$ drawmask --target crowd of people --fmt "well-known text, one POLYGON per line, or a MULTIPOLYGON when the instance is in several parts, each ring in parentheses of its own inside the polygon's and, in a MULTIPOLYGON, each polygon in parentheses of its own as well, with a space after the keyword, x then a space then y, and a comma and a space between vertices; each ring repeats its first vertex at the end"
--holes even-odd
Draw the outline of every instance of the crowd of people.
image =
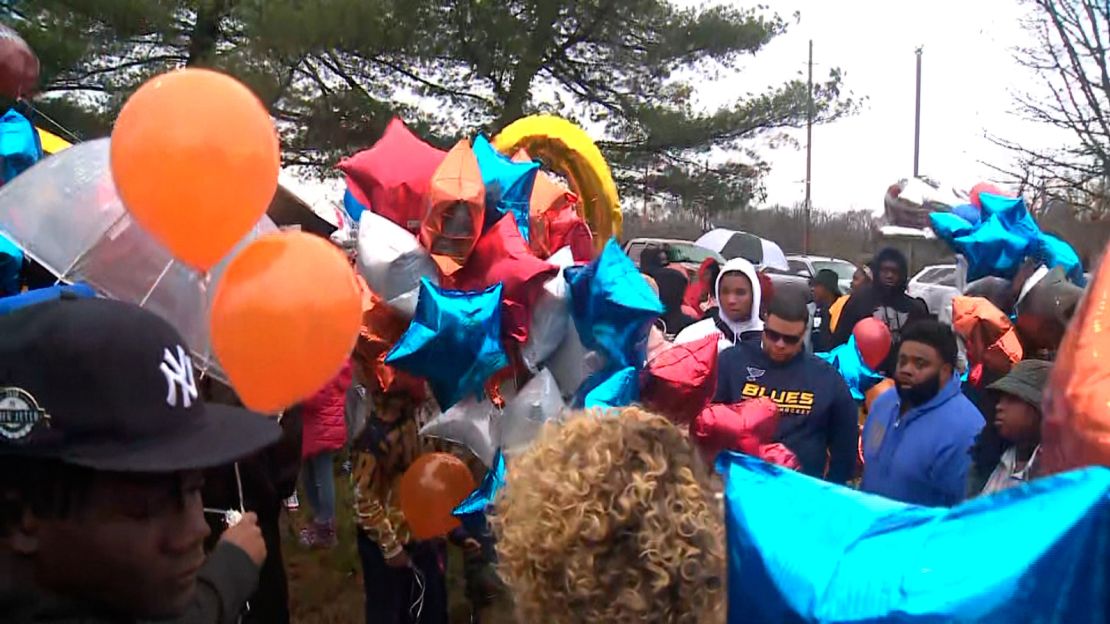
MULTIPOLYGON (((727 604, 721 483, 688 432, 663 417, 634 406, 604 416, 576 411, 546 429, 529 450, 514 459, 486 526, 461 526, 444 538, 416 539, 397 503, 400 477, 423 452, 445 449, 467 459, 479 480, 485 468, 463 449, 418 435, 430 405, 407 392, 368 395, 357 349, 349 365, 318 394, 274 421, 242 410, 233 391, 211 379, 196 379, 184 340, 160 318, 129 304, 65 296, 0 317, 0 407, 5 411, 0 446, 0 615, 11 622, 286 622, 290 620, 279 520, 295 491, 298 473, 311 518, 299 535, 303 548, 334 549, 338 514, 354 514, 364 593, 366 624, 447 622, 446 544, 463 557, 466 594, 478 622, 494 602, 511 602, 521 622, 723 622, 727 604), (354 509, 336 508, 337 467, 347 458, 354 509)), ((812 283, 812 303, 792 292, 768 293, 766 278, 747 260, 707 261, 691 279, 667 265, 664 253, 648 253, 642 268, 667 308, 653 332, 649 353, 717 335, 719 355, 714 403, 729 404, 766 397, 780 410, 776 441, 796 455, 802 473, 903 502, 949 507, 971 497, 994 493, 1035 477, 1043 394, 1060 328, 1038 321, 1029 358, 976 387, 964 380, 957 334, 906 293, 908 262, 897 250, 883 250, 856 272, 850 293, 841 293, 835 274, 820 271, 812 283), (894 344, 878 372, 894 381, 893 388, 874 399, 861 426, 861 406, 836 368, 814 354, 847 342, 857 321, 876 318, 889 328, 894 344)), ((999 295, 1011 305, 1026 284, 1016 282, 999 295)))

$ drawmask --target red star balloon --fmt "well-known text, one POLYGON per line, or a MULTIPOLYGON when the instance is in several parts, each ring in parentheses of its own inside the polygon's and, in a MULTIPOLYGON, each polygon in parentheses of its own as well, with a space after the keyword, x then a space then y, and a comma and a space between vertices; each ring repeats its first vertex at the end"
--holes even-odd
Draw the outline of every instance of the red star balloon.
POLYGON ((503 217, 479 239, 465 266, 452 276, 453 287, 464 290, 480 290, 500 282, 503 286, 502 305, 502 335, 508 340, 523 344, 527 339, 532 309, 547 280, 558 273, 558 267, 541 260, 534 255, 521 235, 511 214, 503 217))
POLYGON ((1110 350, 1110 262, 1103 262, 1065 336, 1047 387, 1043 405, 1042 442, 1039 460, 1041 474, 1052 474, 1087 465, 1101 465, 1110 467, 1110 350))
POLYGON ((712 404, 701 411, 691 425, 691 436, 707 458, 715 458, 721 451, 730 450, 737 451, 751 455, 757 455, 760 446, 771 442, 777 430, 779 418, 778 408, 774 402, 765 396, 735 404, 712 404))
POLYGON ((537 232, 533 237, 534 247, 540 249, 539 253, 549 255, 565 246, 571 249, 575 262, 581 263, 591 261, 594 257, 593 236, 588 226, 577 211, 577 202, 551 208, 536 218, 537 232))
POLYGON ((338 166, 365 198, 370 198, 368 208, 414 233, 418 233, 425 208, 426 196, 433 173, 446 156, 446 152, 431 146, 412 133, 400 118, 393 118, 380 139, 370 148, 341 161, 338 166))
POLYGON ((421 222, 420 240, 444 275, 452 275, 461 268, 477 243, 484 221, 486 192, 477 160, 467 141, 463 140, 457 143, 437 169, 432 177, 428 199, 428 208, 421 222))
POLYGON ((649 409, 665 416, 677 424, 688 424, 701 412, 710 401, 716 389, 717 375, 718 336, 714 334, 697 341, 673 345, 650 360, 641 375, 641 402, 649 409))

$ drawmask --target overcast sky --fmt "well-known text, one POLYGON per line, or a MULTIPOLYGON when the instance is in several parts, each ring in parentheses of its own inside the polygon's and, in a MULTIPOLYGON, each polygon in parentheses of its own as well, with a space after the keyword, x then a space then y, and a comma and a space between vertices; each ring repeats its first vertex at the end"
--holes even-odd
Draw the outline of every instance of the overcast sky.
MULTIPOLYGON (((992 177, 992 170, 978 161, 1006 162, 1009 156, 985 139, 986 132, 1041 144, 1066 138, 1013 116, 1013 92, 1040 88, 1033 77, 1013 60, 1013 48, 1025 39, 1020 20, 1028 11, 1018 0, 769 0, 767 9, 789 19, 798 10, 801 21, 741 65, 739 76, 701 90, 705 107, 717 106, 748 91, 758 91, 805 70, 809 39, 814 39, 815 79, 826 77, 830 67, 839 67, 846 73, 845 87, 868 100, 858 115, 815 128, 813 144, 813 199, 815 207, 830 210, 881 209, 883 192, 890 183, 912 174, 915 48, 924 46, 923 74, 921 172, 961 188, 992 177)), ((766 182, 769 204, 799 205, 804 197, 805 156, 804 131, 796 134, 802 148, 762 149, 773 169, 766 182)), ((734 0, 738 7, 753 7, 753 1, 734 0)), ((679 5, 694 6, 703 4, 692 0, 678 0, 679 5)))

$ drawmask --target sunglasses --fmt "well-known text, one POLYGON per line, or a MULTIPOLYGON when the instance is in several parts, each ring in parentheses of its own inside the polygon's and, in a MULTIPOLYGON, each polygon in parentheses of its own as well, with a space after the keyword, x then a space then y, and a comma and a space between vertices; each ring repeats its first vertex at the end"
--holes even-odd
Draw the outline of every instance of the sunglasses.
POLYGON ((782 343, 787 346, 794 346, 800 343, 804 339, 804 334, 800 335, 790 335, 781 333, 765 327, 763 331, 764 337, 771 343, 782 343))

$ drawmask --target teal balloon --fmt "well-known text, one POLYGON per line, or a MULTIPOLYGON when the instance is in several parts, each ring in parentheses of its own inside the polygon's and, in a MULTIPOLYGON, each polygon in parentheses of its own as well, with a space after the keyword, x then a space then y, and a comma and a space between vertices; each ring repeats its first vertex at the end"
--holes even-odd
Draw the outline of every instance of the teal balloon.
POLYGON ((979 196, 982 204, 981 222, 973 224, 953 213, 930 213, 930 220, 937 237, 946 242, 953 251, 964 256, 968 263, 968 281, 974 281, 987 276, 996 276, 1011 280, 1028 256, 1038 256, 1042 246, 1042 232, 1028 211, 1023 198, 1012 198, 983 193, 979 196))
POLYGON ((15 177, 42 159, 44 155, 37 131, 29 120, 21 114, 13 109, 8 109, 0 118, 0 175, 2 179, 0 184, 9 182, 15 177))
POLYGON ((582 407, 589 409, 606 409, 624 407, 630 405, 639 399, 639 371, 633 367, 627 367, 614 371, 603 371, 595 374, 583 387, 590 389, 584 394, 582 407))
POLYGON ((491 465, 479 486, 452 511, 452 515, 460 520, 464 526, 471 535, 479 535, 483 534, 487 525, 486 520, 487 511, 493 506, 498 491, 504 486, 506 477, 506 464, 502 451, 498 448, 491 465))
POLYGON ((1100 623, 1110 620, 1110 470, 1098 466, 1038 480, 994 495, 977 498, 950 509, 908 505, 822 481, 741 454, 722 453, 716 467, 725 479, 725 515, 727 538, 729 622, 750 624, 809 623, 897 623, 971 622, 993 624, 1020 622, 1100 623))
POLYGON ((1038 256, 1049 268, 1062 267, 1068 279, 1081 287, 1086 287, 1086 281, 1081 260, 1072 246, 1066 242, 1050 234, 1042 232, 1040 236, 1038 256))
POLYGON ((582 343, 587 349, 601 352, 611 365, 618 368, 631 367, 641 370, 646 360, 646 346, 651 324, 664 310, 659 298, 615 240, 611 239, 596 259, 589 264, 569 267, 564 270, 569 292, 571 315, 582 343))
POLYGON ((480 291, 462 291, 442 289, 426 278, 422 278, 414 317, 409 327, 387 355, 385 362, 401 370, 426 379, 441 410, 445 411, 466 396, 480 396, 485 382, 492 374, 508 365, 508 359, 500 340, 502 287, 500 283, 480 291))
POLYGON ((526 241, 530 240, 530 200, 536 176, 539 170, 539 163, 535 161, 516 163, 496 150, 482 134, 473 141, 473 150, 479 166, 486 191, 485 229, 489 228, 507 214, 512 214, 521 234, 526 241))
POLYGON ((864 401, 868 390, 882 380, 883 376, 868 367, 858 349, 854 336, 850 336, 848 341, 828 352, 815 354, 815 356, 829 363, 840 373, 850 390, 853 398, 857 401, 864 401))

